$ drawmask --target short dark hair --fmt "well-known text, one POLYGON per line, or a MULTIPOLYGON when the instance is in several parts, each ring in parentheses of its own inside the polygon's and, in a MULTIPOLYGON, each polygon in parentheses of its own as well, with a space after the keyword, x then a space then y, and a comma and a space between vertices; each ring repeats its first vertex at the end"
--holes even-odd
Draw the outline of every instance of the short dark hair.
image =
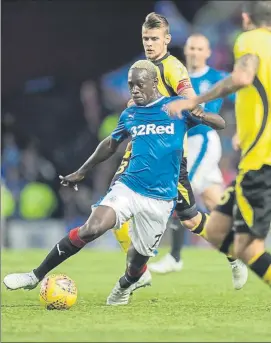
POLYGON ((244 1, 243 8, 243 12, 248 13, 250 16, 252 21, 256 26, 265 25, 271 25, 271 1, 269 0, 264 0, 259 1, 244 1))
POLYGON ((145 21, 143 24, 143 27, 147 29, 155 29, 164 28, 166 29, 166 33, 169 33, 169 24, 167 19, 163 16, 154 12, 151 12, 146 16, 145 21))

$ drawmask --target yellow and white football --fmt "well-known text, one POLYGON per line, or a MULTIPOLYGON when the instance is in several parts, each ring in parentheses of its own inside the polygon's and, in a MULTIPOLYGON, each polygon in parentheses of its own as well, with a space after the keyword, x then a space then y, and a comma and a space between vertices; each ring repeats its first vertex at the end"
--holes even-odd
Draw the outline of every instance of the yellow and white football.
POLYGON ((73 280, 67 276, 63 274, 55 275, 54 274, 46 277, 42 280, 40 290, 39 298, 42 306, 49 310, 66 310, 72 307, 76 303, 77 297, 77 288, 73 280))

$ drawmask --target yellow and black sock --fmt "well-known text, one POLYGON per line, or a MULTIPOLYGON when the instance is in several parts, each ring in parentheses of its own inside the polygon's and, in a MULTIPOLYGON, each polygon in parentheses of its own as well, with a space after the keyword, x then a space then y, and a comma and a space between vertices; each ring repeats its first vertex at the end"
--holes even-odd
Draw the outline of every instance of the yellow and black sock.
POLYGON ((261 278, 265 282, 271 287, 271 254, 267 252, 260 252, 262 253, 256 255, 252 258, 249 260, 248 264, 251 270, 261 278))
POLYGON ((205 213, 201 212, 200 212, 202 217, 200 223, 190 230, 191 232, 196 234, 206 239, 206 231, 205 227, 207 222, 209 218, 209 215, 205 213))

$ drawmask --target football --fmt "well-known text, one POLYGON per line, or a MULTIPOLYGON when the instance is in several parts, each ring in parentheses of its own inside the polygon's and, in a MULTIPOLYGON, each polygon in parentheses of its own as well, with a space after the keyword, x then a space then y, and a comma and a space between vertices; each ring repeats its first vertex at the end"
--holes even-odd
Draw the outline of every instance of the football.
POLYGON ((41 283, 40 292, 39 297, 41 305, 48 310, 66 310, 72 307, 76 303, 77 297, 77 288, 74 281, 70 278, 63 274, 58 275, 50 275, 44 278, 41 283))

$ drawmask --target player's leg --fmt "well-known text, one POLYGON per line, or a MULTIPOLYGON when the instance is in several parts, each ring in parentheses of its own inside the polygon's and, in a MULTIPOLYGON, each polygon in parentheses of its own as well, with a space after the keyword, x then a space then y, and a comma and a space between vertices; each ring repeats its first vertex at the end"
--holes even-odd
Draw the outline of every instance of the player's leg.
POLYGON ((39 266, 29 273, 11 274, 7 275, 4 279, 4 283, 9 289, 30 288, 34 288, 45 276, 49 272, 70 257, 78 252, 88 243, 96 239, 120 222, 125 222, 124 218, 128 219, 130 217, 128 197, 129 200, 128 188, 124 188, 119 185, 114 185, 101 202, 99 206, 92 213, 89 218, 83 226, 74 229, 69 232, 69 234, 56 244, 39 266))
POLYGON ((126 269, 124 275, 120 278, 111 292, 107 299, 107 305, 124 305, 128 304, 129 300, 131 294, 134 289, 133 287, 140 279, 147 270, 147 263, 149 259, 149 256, 144 256, 138 253, 134 247, 132 243, 131 243, 127 253, 127 264, 126 269))
MULTIPOLYGON (((210 212, 214 210, 215 207, 219 204, 223 194, 222 184, 220 182, 219 184, 219 179, 223 180, 222 179, 221 173, 218 166, 218 162, 213 168, 213 172, 206 170, 205 175, 209 175, 207 178, 209 178, 211 173, 212 175, 213 173, 213 179, 214 183, 211 183, 206 180, 207 188, 202 188, 202 191, 201 196, 204 203, 210 212)), ((240 267, 240 261, 231 257, 226 255, 227 258, 231 265, 234 270, 234 272, 239 265, 240 267)), ((237 276, 237 273, 236 275, 238 279, 239 272, 237 276)), ((239 283, 239 281, 236 282, 239 283)))
POLYGON ((67 236, 66 236, 57 243, 39 266, 29 273, 10 274, 5 277, 3 281, 7 288, 14 290, 21 288, 28 288, 30 289, 36 287, 39 282, 44 278, 47 273, 78 252, 88 243, 98 238, 115 225, 116 219, 115 211, 111 208, 106 206, 98 206, 96 209, 83 226, 71 230, 67 236))
POLYGON ((265 250, 265 246, 264 241, 267 236, 270 229, 271 217, 271 166, 266 165, 257 171, 250 171, 243 175, 240 173, 237 178, 236 187, 236 203, 234 225, 236 232, 234 240, 234 253, 247 264, 254 273, 271 287, 271 254, 265 250))
MULTIPOLYGON (((121 247, 123 251, 127 254, 130 246, 131 246, 131 240, 129 234, 129 228, 134 224, 132 224, 132 220, 129 220, 129 221, 123 224, 120 229, 113 228, 113 232, 121 247)), ((150 272, 148 268, 146 270, 140 278, 134 285, 133 283, 133 291, 143 287, 150 286, 152 281, 152 277, 150 272)))
POLYGON ((131 197, 132 207, 131 205, 132 220, 133 224, 130 228, 131 246, 128 252, 127 261, 127 268, 124 276, 116 284, 108 298, 107 302, 108 304, 119 305, 127 304, 130 296, 134 289, 133 285, 137 283, 146 270, 146 264, 150 256, 155 256, 155 252, 165 231, 167 222, 173 208, 173 201, 166 201, 148 198, 135 193, 131 197))
POLYGON ((174 264, 176 270, 181 270, 183 266, 183 262, 182 258, 181 253, 184 243, 184 235, 185 229, 183 225, 181 223, 175 211, 173 215, 170 219, 168 225, 172 231, 171 234, 171 247, 170 256, 173 257, 174 261, 177 261, 174 264))
POLYGON ((171 237, 171 252, 164 257, 156 266, 157 272, 180 271, 183 267, 183 261, 181 258, 181 251, 183 247, 184 243, 184 234, 185 228, 181 221, 182 219, 187 220, 191 219, 197 215, 195 200, 191 185, 188 178, 187 165, 187 157, 183 157, 180 172, 178 186, 178 197, 177 201, 176 210, 174 213, 174 224, 171 237))
MULTIPOLYGON (((189 155, 188 162, 189 178, 195 193, 200 195, 205 205, 210 212, 217 206, 223 194, 223 179, 219 164, 222 153, 222 149, 220 139, 217 132, 213 130, 200 134, 189 137, 188 141, 189 155)), ((242 284, 246 281, 247 275, 247 270, 241 261, 234 259, 227 255, 226 256, 232 269, 233 281, 234 288, 239 289, 242 284)), ((202 236, 206 239, 203 230, 202 236)))
POLYGON ((205 232, 206 240, 219 250, 226 255, 230 263, 232 270, 232 282, 235 289, 238 290, 242 288, 245 284, 247 282, 248 274, 247 268, 243 262, 238 259, 233 255, 233 251, 234 233, 232 229, 233 225, 233 208, 235 201, 235 181, 230 186, 226 188, 220 201, 216 208, 211 212, 210 217, 205 227, 205 232))
POLYGON ((271 287, 271 255, 265 248, 265 240, 262 238, 256 238, 251 236, 251 234, 243 234, 245 233, 237 234, 236 232, 234 242, 234 252, 243 262, 247 264, 252 271, 266 283, 271 287))
POLYGON ((248 275, 247 268, 243 262, 233 257, 233 251, 234 233, 232 229, 233 219, 231 215, 225 214, 217 210, 211 211, 210 217, 207 224, 205 228, 206 232, 206 237, 208 241, 216 248, 221 252, 227 256, 231 266, 232 272, 232 282, 234 289, 239 290, 244 286, 247 281, 248 275))

